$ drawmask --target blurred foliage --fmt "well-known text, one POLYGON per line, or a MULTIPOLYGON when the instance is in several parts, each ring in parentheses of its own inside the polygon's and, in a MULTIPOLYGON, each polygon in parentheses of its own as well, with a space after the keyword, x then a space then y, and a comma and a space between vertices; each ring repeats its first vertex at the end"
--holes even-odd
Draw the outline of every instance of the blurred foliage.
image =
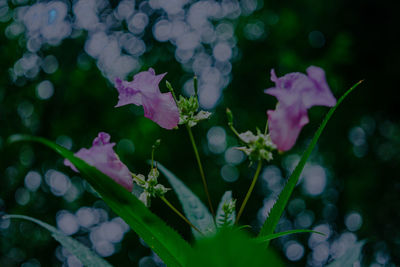
MULTIPOLYGON (((366 80, 338 110, 328 125, 311 160, 324 165, 329 170, 327 189, 318 197, 309 196, 297 187, 292 198, 303 198, 308 210, 313 210, 315 217, 313 225, 328 222, 336 235, 346 230, 343 218, 351 211, 358 211, 363 217, 363 227, 356 232, 359 239, 368 239, 363 252, 365 262, 375 262, 379 255, 390 255, 390 262, 400 265, 400 212, 400 176, 400 126, 398 112, 396 69, 393 63, 400 60, 393 26, 397 16, 393 7, 373 1, 332 1, 298 0, 290 3, 269 2, 250 16, 243 16, 238 19, 235 32, 240 52, 233 63, 232 80, 223 93, 223 98, 210 120, 194 128, 194 136, 199 142, 213 203, 217 203, 225 191, 230 189, 241 204, 255 166, 249 167, 246 161, 239 166, 240 177, 234 184, 221 180, 220 169, 225 163, 223 154, 214 154, 208 150, 206 135, 209 128, 216 125, 223 126, 228 134, 227 147, 237 145, 236 140, 226 126, 225 108, 229 106, 234 113, 236 129, 246 130, 265 127, 266 109, 273 109, 276 101, 263 93, 263 89, 270 87, 269 70, 274 67, 280 77, 287 72, 302 71, 311 64, 323 67, 332 90, 337 97, 361 78, 366 80), (253 21, 261 21, 265 28, 264 38, 249 41, 244 34, 245 25, 253 21), (326 43, 321 47, 313 47, 310 43, 309 33, 317 30, 324 34, 326 43), (354 129, 361 129, 365 136, 365 146, 358 146, 348 138, 354 129), (333 210, 327 210, 328 203, 334 203, 333 210), (362 154, 359 149, 368 149, 362 154)), ((12 82, 8 71, 25 51, 24 37, 8 40, 4 34, 7 23, 0 23, 0 175, 0 212, 28 215, 56 225, 55 216, 59 210, 77 211, 81 206, 93 206, 101 208, 112 214, 108 207, 89 190, 85 190, 73 201, 53 195, 44 180, 39 190, 29 193, 30 200, 25 206, 16 203, 16 192, 24 186, 24 178, 30 170, 38 171, 43 177, 48 169, 55 169, 67 174, 78 187, 85 187, 78 176, 63 165, 63 160, 52 152, 35 144, 7 145, 6 140, 11 134, 20 133, 34 134, 59 142, 72 140, 72 151, 88 146, 99 131, 107 131, 112 137, 112 141, 131 140, 134 146, 116 145, 116 151, 132 172, 147 173, 151 149, 155 139, 162 138, 162 144, 156 154, 156 159, 182 179, 202 200, 206 201, 189 139, 184 129, 166 131, 142 116, 142 109, 132 105, 115 109, 117 92, 96 67, 94 60, 82 52, 85 36, 64 40, 60 46, 46 46, 38 53, 58 56, 59 69, 53 74, 41 73, 32 80, 22 79, 12 82), (36 98, 36 85, 43 80, 51 80, 55 89, 54 95, 47 101, 36 98), (26 119, 23 113, 26 108, 33 114, 26 119)), ((13 222, 6 230, 0 229, 0 266, 16 266, 34 257, 44 266, 59 266, 57 244, 49 235, 25 222, 13 222)), ((151 53, 144 53, 142 70, 152 65, 158 73, 168 72, 166 78, 177 90, 190 77, 174 59, 172 44, 149 41, 152 45, 151 53)), ((117 253, 106 259, 116 266, 132 266, 145 256, 150 255, 150 249, 141 244, 135 233, 131 231, 117 247, 117 253)), ((303 130, 293 152, 302 153, 327 110, 319 107, 309 111, 310 122, 303 130)), ((189 227, 163 205, 161 201, 155 200, 151 209, 187 239, 192 239, 189 227)), ((252 231, 257 231, 256 213, 262 206, 266 194, 258 185, 248 204, 241 223, 253 225, 252 231)), ((81 231, 74 236, 89 244, 87 232, 81 231)), ((306 246, 309 235, 300 235, 295 239, 306 246)), ((171 192, 166 195, 175 205, 180 206, 175 194, 171 192)), ((308 257, 303 257, 300 261, 292 262, 293 266, 305 266, 308 257)), ((281 155, 271 162, 284 170, 281 155)), ((281 240, 271 242, 276 248, 281 247, 281 240)), ((293 220, 294 216, 287 212, 286 218, 293 220)), ((161 90, 167 91, 165 84, 161 83, 161 90)), ((306 255, 311 249, 306 247, 306 255)))
POLYGON ((236 267, 247 266, 265 266, 266 262, 270 266, 274 266, 279 267, 284 265, 277 255, 270 250, 266 250, 262 245, 258 244, 247 235, 237 229, 231 230, 227 228, 219 232, 215 237, 201 240, 194 248, 195 251, 188 261, 188 266, 198 267, 205 266, 236 267))

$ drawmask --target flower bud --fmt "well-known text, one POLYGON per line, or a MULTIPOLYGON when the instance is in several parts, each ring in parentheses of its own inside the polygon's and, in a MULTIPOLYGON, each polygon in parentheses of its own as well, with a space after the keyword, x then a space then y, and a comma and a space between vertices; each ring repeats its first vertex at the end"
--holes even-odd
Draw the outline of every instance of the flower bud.
POLYGON ((156 149, 160 146, 161 142, 161 139, 157 139, 152 147, 152 149, 156 149))
POLYGON ((233 115, 232 111, 228 108, 227 107, 226 112, 228 121, 228 125, 231 126, 233 125, 233 115))

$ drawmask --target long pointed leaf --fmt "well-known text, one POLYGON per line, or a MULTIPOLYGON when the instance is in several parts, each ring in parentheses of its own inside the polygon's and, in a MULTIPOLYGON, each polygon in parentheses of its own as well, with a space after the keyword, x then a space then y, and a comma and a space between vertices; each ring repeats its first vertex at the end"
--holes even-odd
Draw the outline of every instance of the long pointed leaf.
POLYGON ((54 143, 43 138, 24 135, 14 135, 9 138, 9 142, 26 141, 32 141, 41 143, 51 148, 70 161, 80 172, 83 178, 85 178, 115 213, 119 216, 148 244, 168 266, 184 266, 186 261, 187 254, 190 252, 191 248, 187 242, 177 233, 158 217, 151 212, 147 207, 133 195, 124 188, 115 182, 109 177, 79 158, 74 156, 72 152, 54 143))
POLYGON ((1 218, 6 219, 22 219, 30 221, 35 223, 41 226, 51 232, 52 236, 61 244, 72 254, 78 258, 84 266, 93 267, 112 267, 109 263, 100 257, 87 247, 82 244, 74 239, 64 234, 60 231, 54 227, 37 219, 30 217, 22 215, 6 215, 1 218))
MULTIPOLYGON (((173 188, 178 197, 182 205, 183 210, 189 221, 199 228, 204 235, 214 234, 216 230, 212 215, 210 213, 207 208, 200 200, 184 183, 165 167, 159 163, 157 163, 157 167, 164 175, 167 179, 173 188)), ((197 239, 204 237, 192 228, 193 235, 197 239)))
POLYGON ((255 240, 260 242, 264 242, 277 238, 288 235, 292 234, 301 233, 314 233, 322 235, 326 235, 323 233, 311 230, 303 229, 296 229, 294 230, 290 230, 282 232, 271 234, 269 235, 256 238, 255 240))
POLYGON ((269 235, 273 233, 276 227, 290 197, 298 181, 304 167, 310 155, 316 144, 326 125, 338 106, 339 106, 349 93, 350 93, 363 81, 360 81, 354 85, 338 100, 336 105, 329 110, 322 123, 316 132, 311 142, 307 148, 292 174, 289 178, 285 186, 279 196, 276 202, 272 208, 258 236, 265 236, 269 235))

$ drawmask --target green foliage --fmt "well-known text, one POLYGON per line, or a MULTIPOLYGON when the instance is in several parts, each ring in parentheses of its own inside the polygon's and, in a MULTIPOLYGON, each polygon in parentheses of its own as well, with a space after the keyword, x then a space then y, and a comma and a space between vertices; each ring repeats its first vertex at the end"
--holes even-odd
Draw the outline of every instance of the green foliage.
POLYGON ((236 214, 235 210, 236 202, 237 201, 232 198, 232 191, 226 191, 222 197, 217 210, 216 218, 216 222, 218 227, 231 226, 234 224, 236 218, 236 214))
MULTIPOLYGON (((167 179, 171 185, 178 197, 182 205, 183 210, 185 214, 191 223, 201 230, 202 233, 207 236, 207 235, 214 234, 216 230, 214 221, 212 216, 205 205, 201 201, 184 183, 165 167, 159 163, 157 163, 157 167, 164 175, 167 179)), ((192 229, 193 234, 196 239, 204 237, 194 229, 192 229)))
POLYGON ((211 238, 202 239, 195 244, 193 253, 188 260, 188 266, 193 267, 241 267, 245 266, 258 267, 279 267, 284 265, 278 257, 272 250, 268 250, 263 246, 247 235, 242 231, 237 229, 223 228, 218 234, 211 238))
POLYGON ((328 263, 327 267, 338 267, 353 266, 354 263, 360 259, 362 248, 365 243, 365 241, 361 241, 354 243, 352 247, 348 248, 344 254, 340 257, 329 264, 328 263))
POLYGON ((4 219, 21 219, 30 221, 35 223, 41 226, 51 232, 52 236, 61 244, 72 254, 76 256, 81 262, 84 266, 93 267, 112 267, 109 263, 97 255, 91 250, 74 239, 70 237, 65 235, 60 231, 54 227, 48 224, 34 218, 22 215, 8 215, 1 217, 4 219))
POLYGON ((300 160, 295 169, 289 178, 287 183, 280 194, 277 201, 272 208, 258 236, 268 236, 274 232, 275 228, 278 223, 290 197, 299 179, 303 169, 310 155, 325 127, 331 117, 337 108, 341 103, 362 81, 360 81, 354 85, 338 100, 336 105, 329 110, 322 123, 316 132, 311 142, 304 153, 300 160))
POLYGON ((185 266, 186 256, 191 249, 187 242, 171 228, 166 225, 162 220, 155 215, 140 201, 133 195, 124 188, 115 182, 109 177, 79 158, 75 157, 72 152, 54 143, 43 138, 23 135, 14 135, 9 138, 9 142, 26 141, 32 141, 41 143, 51 148, 70 161, 80 172, 83 178, 87 180, 92 187, 99 193, 102 198, 116 214, 122 218, 154 251, 168 266, 185 266))
POLYGON ((288 235, 292 234, 301 233, 314 233, 322 235, 326 235, 323 233, 311 230, 303 229, 296 229, 294 230, 290 230, 282 232, 272 234, 256 238, 256 240, 260 242, 264 242, 277 238, 288 235))

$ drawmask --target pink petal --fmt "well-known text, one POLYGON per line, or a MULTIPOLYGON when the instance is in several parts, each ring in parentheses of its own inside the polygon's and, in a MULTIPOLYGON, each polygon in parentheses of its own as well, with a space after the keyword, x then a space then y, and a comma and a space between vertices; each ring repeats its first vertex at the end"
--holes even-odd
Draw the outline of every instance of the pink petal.
POLYGON ((148 71, 144 71, 139 73, 135 75, 133 81, 129 84, 134 88, 139 90, 143 93, 155 93, 159 92, 159 90, 158 86, 160 82, 167 73, 164 73, 159 75, 155 75, 155 73, 154 69, 150 68, 148 71))
POLYGON ((144 109, 144 116, 152 120, 165 129, 171 129, 177 127, 179 120, 179 110, 170 92, 166 93, 161 93, 159 89, 159 83, 167 73, 156 75, 154 69, 151 68, 147 71, 141 72, 135 75, 132 82, 122 81, 117 78, 115 85, 119 93, 119 101, 116 107, 128 104, 142 105, 144 109))
POLYGON ((115 86, 117 89, 119 93, 119 100, 116 106, 114 107, 118 107, 123 106, 129 104, 142 105, 140 91, 132 88, 129 82, 125 81, 120 80, 122 79, 117 78, 115 82, 115 86))
POLYGON ((333 106, 336 104, 336 100, 330 90, 325 77, 325 73, 323 69, 315 66, 310 66, 307 70, 308 76, 299 72, 290 73, 278 78, 272 68, 271 73, 271 80, 275 83, 275 87, 264 90, 265 93, 275 96, 279 102, 283 102, 288 105, 292 104, 294 101, 302 101, 307 109, 313 106, 319 105, 326 106, 333 106), (297 98, 297 100, 292 99, 297 98))
POLYGON ((275 83, 275 87, 264 90, 265 93, 275 96, 279 100, 279 105, 275 111, 269 110, 267 113, 269 118, 268 122, 272 141, 276 144, 279 150, 284 151, 288 150, 294 145, 299 134, 303 126, 308 123, 307 109, 315 105, 332 106, 336 104, 336 100, 330 90, 325 78, 325 74, 322 68, 311 66, 307 70, 308 76, 304 74, 296 72, 287 74, 282 77, 277 77, 273 68, 271 71, 271 80, 275 83))
POLYGON ((285 90, 278 88, 274 88, 276 87, 267 89, 264 91, 265 93, 276 97, 280 103, 284 103, 286 105, 290 105, 297 101, 299 101, 300 98, 301 100, 301 95, 297 92, 295 91, 285 90))
POLYGON ((303 100, 306 106, 308 107, 319 105, 332 107, 336 104, 336 100, 331 91, 326 81, 324 69, 314 66, 310 66, 307 70, 308 76, 313 83, 315 89, 311 91, 303 96, 303 100))
POLYGON ((293 104, 295 105, 289 106, 279 105, 276 110, 270 110, 267 112, 268 116, 268 122, 269 130, 273 143, 277 146, 278 150, 282 151, 286 151, 292 148, 294 145, 303 126, 307 124, 309 121, 307 114, 307 110, 298 103, 293 104))
POLYGON ((96 145, 100 146, 101 145, 109 144, 110 142, 110 138, 111 138, 109 134, 104 132, 101 132, 97 135, 99 136, 95 138, 92 144, 93 146, 96 145))
MULTIPOLYGON (((113 149, 116 143, 109 143, 110 137, 108 133, 100 132, 97 138, 94 139, 92 147, 88 149, 84 148, 80 149, 77 153, 73 154, 77 157, 80 158, 90 165, 95 167, 102 172, 107 175, 111 178, 116 182, 126 188, 127 190, 132 191, 133 185, 133 181, 129 170, 126 165, 123 164, 115 153, 113 149)), ((71 167, 74 171, 79 172, 76 168, 69 160, 65 160, 64 163, 67 166, 71 167)))
POLYGON ((270 78, 272 82, 278 83, 276 82, 278 82, 278 78, 276 74, 274 69, 271 69, 270 74, 271 78, 270 78))
POLYGON ((169 92, 167 93, 147 96, 143 97, 143 107, 145 112, 144 116, 152 120, 158 124, 162 127, 166 129, 172 129, 178 125, 179 121, 179 110, 171 93, 169 92))

